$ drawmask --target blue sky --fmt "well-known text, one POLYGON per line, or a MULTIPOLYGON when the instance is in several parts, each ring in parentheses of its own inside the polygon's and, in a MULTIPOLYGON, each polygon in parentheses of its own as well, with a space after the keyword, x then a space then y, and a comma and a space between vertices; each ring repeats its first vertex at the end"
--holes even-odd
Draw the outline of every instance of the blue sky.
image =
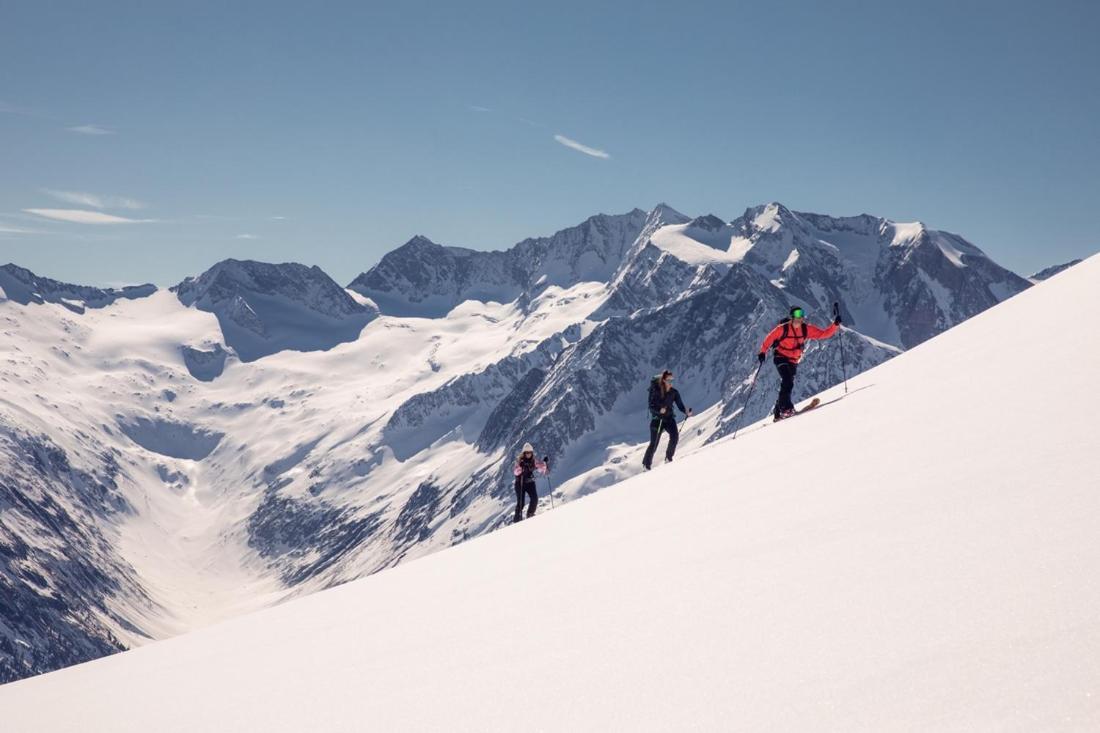
POLYGON ((747 3, 232 3, 8 2, 0 12, 0 261, 13 261, 55 278, 98 284, 145 281, 169 285, 226 257, 317 263, 343 284, 418 232, 442 243, 494 249, 570 226, 597 212, 616 213, 665 201, 687 214, 713 213, 730 220, 750 206, 776 199, 797 210, 845 215, 865 212, 957 232, 1021 274, 1100 250, 1095 211, 1100 200, 1100 3, 845 2, 747 3))

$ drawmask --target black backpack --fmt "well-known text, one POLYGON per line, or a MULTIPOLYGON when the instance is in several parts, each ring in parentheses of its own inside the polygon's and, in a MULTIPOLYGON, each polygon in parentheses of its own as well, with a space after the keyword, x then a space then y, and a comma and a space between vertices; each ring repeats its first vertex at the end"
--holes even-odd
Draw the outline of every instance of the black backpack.
MULTIPOLYGON (((779 339, 778 339, 773 343, 772 348, 774 349, 778 348, 779 343, 790 336, 790 330, 791 318, 785 318, 776 325, 783 325, 783 331, 779 339)), ((806 321, 804 319, 801 328, 801 337, 804 343, 808 338, 808 334, 806 321)))
POLYGON ((655 376, 650 383, 647 399, 647 406, 651 406, 654 400, 658 398, 660 394, 660 386, 661 376, 655 376))
MULTIPOLYGON (((647 405, 651 412, 651 417, 656 418, 660 417, 653 407, 653 403, 662 401, 664 396, 661 390, 661 376, 657 375, 652 380, 650 384, 648 396, 647 405)), ((673 391, 670 387, 670 393, 673 391)))

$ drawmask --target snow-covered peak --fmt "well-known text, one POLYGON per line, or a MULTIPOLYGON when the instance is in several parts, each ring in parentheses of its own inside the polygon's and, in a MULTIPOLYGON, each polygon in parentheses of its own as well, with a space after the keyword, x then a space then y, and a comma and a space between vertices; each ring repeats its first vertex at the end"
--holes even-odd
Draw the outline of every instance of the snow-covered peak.
POLYGON ((218 317, 226 344, 236 349, 242 360, 249 361, 286 349, 307 351, 327 349, 356 337, 364 324, 376 315, 376 311, 356 300, 318 267, 292 263, 275 264, 246 260, 228 259, 218 263, 197 277, 190 277, 171 289, 183 304, 213 313, 218 317))
POLYGON ((925 225, 921 222, 912 222, 906 223, 883 220, 880 229, 884 234, 890 234, 890 246, 902 246, 911 245, 919 241, 922 236, 927 232, 925 225))
POLYGON ((749 209, 734 222, 730 251, 791 294, 791 298, 809 305, 812 313, 828 314, 833 302, 839 302, 847 322, 876 339, 899 346, 912 346, 1027 287, 1028 282, 993 262, 980 249, 956 234, 930 229, 921 222, 901 223, 866 214, 838 217, 791 210, 776 201, 749 209))
POLYGON ((690 218, 667 204, 662 202, 653 207, 647 214, 647 227, 652 225, 655 228, 661 226, 672 224, 681 224, 689 222, 690 218))
POLYGON ((365 313, 368 309, 353 299, 319 267, 293 263, 274 264, 249 260, 228 259, 214 265, 198 277, 188 278, 173 288, 184 305, 196 305, 203 309, 212 309, 245 294, 283 298, 324 316, 338 318, 365 313))
POLYGON ((120 289, 95 287, 71 284, 39 276, 25 268, 10 263, 0 267, 0 300, 9 300, 25 305, 32 303, 56 303, 76 313, 83 313, 86 308, 102 308, 120 299, 132 299, 145 297, 155 292, 156 287, 151 284, 124 287, 120 289))
POLYGON ((567 288, 582 282, 608 282, 644 229, 651 224, 679 215, 669 211, 649 212, 635 209, 622 215, 597 214, 576 225, 549 236, 526 239, 504 251, 482 251, 438 245, 422 237, 418 237, 384 256, 379 263, 353 280, 348 288, 377 302, 384 313, 393 315, 441 317, 466 300, 506 302, 531 299, 544 289, 553 286, 567 288))
POLYGON ((779 230, 782 225, 792 223, 794 217, 791 211, 778 202, 772 202, 767 204, 747 210, 743 218, 751 218, 752 228, 758 232, 773 233, 779 230))

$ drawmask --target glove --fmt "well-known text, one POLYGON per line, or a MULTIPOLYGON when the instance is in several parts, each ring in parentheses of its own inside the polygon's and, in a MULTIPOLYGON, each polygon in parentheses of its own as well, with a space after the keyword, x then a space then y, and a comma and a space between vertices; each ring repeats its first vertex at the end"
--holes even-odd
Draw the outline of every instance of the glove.
POLYGON ((758 361, 758 362, 763 363, 765 360, 766 356, 764 352, 760 352, 757 357, 758 361))
POLYGON ((834 320, 834 325, 839 326, 840 326, 842 322, 841 320, 841 316, 837 315, 834 320))
POLYGON ((659 414, 663 415, 666 411, 666 408, 662 407, 659 411, 659 414))

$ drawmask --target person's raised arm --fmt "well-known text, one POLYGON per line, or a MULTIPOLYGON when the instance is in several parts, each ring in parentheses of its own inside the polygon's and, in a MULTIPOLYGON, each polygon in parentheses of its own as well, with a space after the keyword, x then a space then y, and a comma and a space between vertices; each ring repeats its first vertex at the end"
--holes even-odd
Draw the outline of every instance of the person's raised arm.
POLYGON ((807 338, 820 340, 832 337, 838 329, 839 325, 839 318, 827 327, 823 329, 816 326, 816 325, 807 323, 807 338))

